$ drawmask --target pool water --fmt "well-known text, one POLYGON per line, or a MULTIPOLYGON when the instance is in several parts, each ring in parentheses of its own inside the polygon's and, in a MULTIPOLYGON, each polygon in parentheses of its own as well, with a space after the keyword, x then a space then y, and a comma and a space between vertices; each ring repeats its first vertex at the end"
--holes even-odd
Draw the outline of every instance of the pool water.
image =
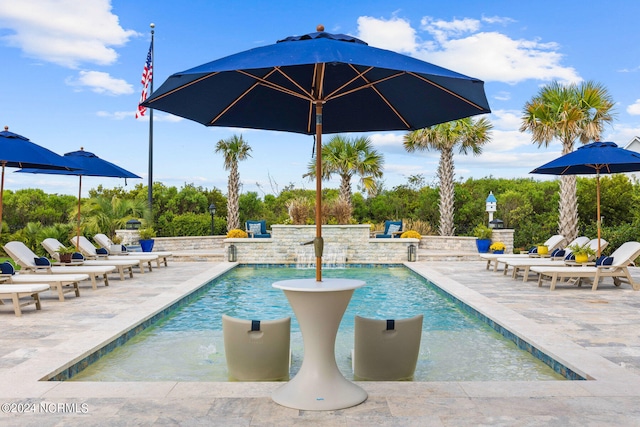
MULTIPOLYGON (((248 266, 236 268, 212 281, 201 295, 107 354, 72 378, 76 381, 228 381, 224 352, 221 315, 226 314, 237 318, 268 320, 292 316, 291 340, 292 357, 291 376, 296 374, 302 362, 304 348, 301 334, 293 312, 283 292, 272 287, 272 283, 281 280, 314 277, 315 271, 284 267, 261 268, 248 266)), ((353 379, 350 354, 353 344, 353 320, 355 315, 382 319, 411 317, 418 314, 424 315, 421 349, 414 381, 537 381, 565 379, 529 353, 517 348, 515 344, 444 296, 441 291, 405 267, 374 267, 324 270, 322 276, 364 280, 367 285, 356 290, 343 318, 336 342, 336 361, 345 378, 353 379)))

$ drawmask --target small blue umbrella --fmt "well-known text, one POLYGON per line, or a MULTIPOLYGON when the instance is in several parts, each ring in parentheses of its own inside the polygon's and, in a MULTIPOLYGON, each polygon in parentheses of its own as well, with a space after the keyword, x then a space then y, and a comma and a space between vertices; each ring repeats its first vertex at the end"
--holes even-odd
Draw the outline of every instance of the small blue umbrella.
POLYGON ((600 212, 600 174, 624 173, 640 171, 640 153, 618 147, 614 142, 593 142, 579 148, 533 170, 529 173, 557 175, 580 175, 595 174, 597 186, 597 211, 598 257, 601 253, 600 244, 601 231, 600 212))
POLYGON ((0 163, 1 167, 0 192, 0 231, 2 226, 3 198, 5 167, 21 168, 25 167, 69 171, 78 167, 73 163, 59 155, 43 147, 32 142, 27 138, 23 136, 9 131, 8 126, 4 126, 4 131, 0 131, 0 163))
MULTIPOLYGON (((125 184, 127 178, 141 178, 141 177, 99 157, 90 152, 86 151, 82 148, 78 151, 70 152, 64 154, 63 158, 75 165, 76 170, 58 170, 35 168, 26 167, 16 172, 26 173, 43 174, 72 175, 79 176, 78 208, 77 221, 77 236, 79 237, 80 233, 81 203, 81 198, 82 176, 125 178, 125 184)), ((76 242, 80 241, 77 238, 76 242)))
MULTIPOLYGON (((316 136, 316 248, 322 248, 321 214, 322 133, 331 133, 402 130, 409 131, 466 117, 490 112, 482 81, 426 62, 390 51, 369 46, 363 41, 347 35, 326 33, 321 25, 316 32, 300 36, 288 37, 273 44, 234 54, 172 75, 141 105, 173 114, 210 126, 233 127, 276 130, 316 136)), ((316 280, 321 281, 322 249, 316 251, 316 280)))

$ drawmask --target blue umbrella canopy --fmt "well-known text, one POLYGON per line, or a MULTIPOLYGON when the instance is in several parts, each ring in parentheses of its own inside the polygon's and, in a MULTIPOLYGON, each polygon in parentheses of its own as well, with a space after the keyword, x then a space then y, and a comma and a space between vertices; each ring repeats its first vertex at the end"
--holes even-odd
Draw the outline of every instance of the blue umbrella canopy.
POLYGON ((67 159, 43 147, 32 142, 27 138, 23 136, 9 131, 6 125, 3 131, 0 131, 0 163, 1 167, 0 190, 0 231, 2 226, 3 198, 5 167, 19 168, 28 167, 33 167, 42 168, 50 170, 62 170, 69 171, 77 167, 67 159))
POLYGON ((314 135, 316 140, 316 237, 314 244, 316 251, 316 280, 321 282, 322 242, 321 217, 322 133, 330 133, 403 130, 408 131, 471 116, 490 112, 482 81, 426 62, 390 51, 369 46, 363 41, 347 35, 326 33, 323 26, 318 26, 317 32, 301 36, 288 37, 274 44, 244 51, 172 75, 141 105, 193 120, 207 126, 235 127, 283 131, 314 135))
MULTIPOLYGON (((79 176, 78 208, 77 219, 77 238, 80 234, 81 204, 81 198, 82 176, 110 177, 121 178, 141 178, 141 177, 99 157, 90 152, 86 151, 82 148, 78 151, 70 152, 64 154, 63 158, 75 165, 76 169, 72 170, 59 170, 35 168, 26 167, 16 172, 26 173, 43 174, 72 175, 79 176)), ((75 242, 79 242, 78 238, 75 242)))
MULTIPOLYGON (((600 189, 599 174, 606 174, 632 172, 640 171, 640 153, 618 147, 614 142, 595 142, 585 145, 572 152, 566 154, 531 171, 530 173, 557 175, 578 175, 595 174, 597 187, 597 222, 598 240, 601 236, 600 189)), ((598 257, 601 253, 599 240, 598 241, 598 257)))

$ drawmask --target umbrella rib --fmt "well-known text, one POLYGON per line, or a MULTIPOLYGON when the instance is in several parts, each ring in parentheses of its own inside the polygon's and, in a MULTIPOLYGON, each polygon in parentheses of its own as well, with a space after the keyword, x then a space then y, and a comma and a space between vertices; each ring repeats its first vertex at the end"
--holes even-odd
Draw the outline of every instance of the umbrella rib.
POLYGON ((483 111, 483 108, 475 103, 446 88, 420 75, 413 72, 407 73, 427 83, 432 85, 437 88, 461 100, 478 109, 483 111))
POLYGON ((183 89, 184 89, 196 83, 198 83, 209 78, 214 76, 218 74, 220 72, 214 72, 201 77, 197 79, 176 88, 163 94, 158 96, 158 97, 148 101, 150 104, 165 97, 183 89))
POLYGON ((375 91, 377 95, 381 98, 400 120, 404 123, 407 128, 410 128, 410 125, 398 111, 376 87, 375 85, 390 79, 406 74, 405 72, 400 72, 391 76, 386 77, 375 82, 370 81, 363 75, 372 69, 373 67, 368 68, 366 71, 360 73, 352 64, 349 65, 359 74, 326 97, 329 99, 334 99, 364 89, 370 88, 375 91), (362 78, 366 83, 366 84, 342 93, 337 94, 341 89, 350 84, 358 78, 362 78), (335 93, 336 95, 332 97, 335 93))
POLYGON ((308 100, 309 98, 295 92, 291 90, 275 84, 264 79, 272 75, 275 71, 279 71, 277 67, 276 67, 267 74, 264 78, 258 77, 242 70, 236 70, 241 74, 243 74, 255 80, 253 84, 239 96, 237 97, 213 119, 208 123, 212 125, 223 116, 257 86, 262 85, 281 92, 308 100))
POLYGON ((261 84, 269 88, 297 97, 307 100, 312 98, 311 94, 307 92, 299 85, 287 75, 280 70, 280 67, 275 67, 267 76, 263 77, 258 77, 247 72, 243 70, 236 70, 240 73, 250 77, 256 80, 256 83, 252 88, 256 85, 261 84), (272 75, 276 71, 277 71, 286 78, 299 88, 302 93, 299 93, 293 90, 284 87, 275 83, 271 82, 265 79, 272 75))

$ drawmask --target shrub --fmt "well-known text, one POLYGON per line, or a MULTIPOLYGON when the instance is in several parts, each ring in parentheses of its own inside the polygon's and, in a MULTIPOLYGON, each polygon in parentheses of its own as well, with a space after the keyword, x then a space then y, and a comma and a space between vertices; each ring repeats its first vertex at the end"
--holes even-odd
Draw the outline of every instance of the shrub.
POLYGON ((243 230, 239 229, 233 229, 228 232, 226 237, 229 238, 248 238, 248 234, 243 230))
POLYGON ((420 239, 421 237, 421 236, 417 231, 411 230, 406 230, 408 231, 403 232, 400 237, 403 238, 413 238, 420 239))

